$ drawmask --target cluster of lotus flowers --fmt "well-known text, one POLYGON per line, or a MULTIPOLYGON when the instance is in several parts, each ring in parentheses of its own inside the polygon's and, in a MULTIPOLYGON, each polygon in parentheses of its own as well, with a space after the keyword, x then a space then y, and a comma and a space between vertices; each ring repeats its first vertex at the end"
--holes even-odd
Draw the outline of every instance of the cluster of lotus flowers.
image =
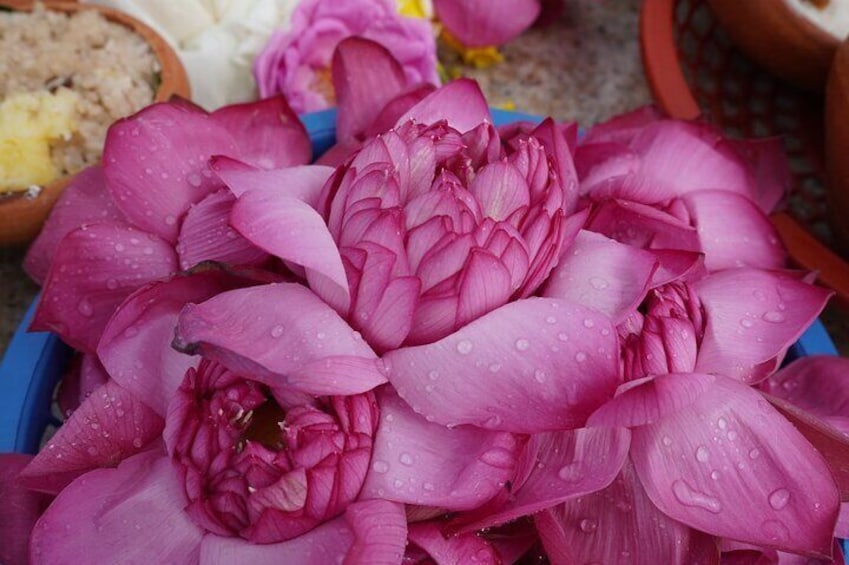
POLYGON ((819 315, 831 293, 812 284, 810 274, 785 269, 785 252, 766 215, 783 197, 788 172, 778 141, 728 141, 708 125, 667 120, 648 107, 595 126, 580 136, 575 124, 519 122, 496 128, 477 84, 463 79, 441 86, 408 87, 403 69, 385 49, 365 39, 347 39, 337 49, 331 68, 339 106, 336 145, 314 163, 308 134, 282 97, 205 112, 185 101, 154 105, 111 126, 102 165, 86 170, 69 186, 27 258, 27 270, 44 285, 33 327, 54 331, 79 352, 79 364, 62 382, 57 401, 70 416, 36 456, 3 455, 0 535, 6 562, 59 563, 406 563, 701 564, 842 563, 835 537, 849 535, 843 499, 849 498, 849 365, 838 357, 806 357, 780 368, 789 347, 819 315))

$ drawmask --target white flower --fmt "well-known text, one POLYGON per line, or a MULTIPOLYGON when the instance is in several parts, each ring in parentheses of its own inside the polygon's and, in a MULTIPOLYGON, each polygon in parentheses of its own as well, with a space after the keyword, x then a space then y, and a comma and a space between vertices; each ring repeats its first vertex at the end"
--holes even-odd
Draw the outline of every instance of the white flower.
POLYGON ((292 12, 299 0, 84 0, 90 3, 100 4, 126 12, 154 28, 178 53, 189 77, 193 101, 210 111, 227 104, 256 100, 256 88, 252 73, 253 59, 265 44, 273 29, 288 27, 292 12))

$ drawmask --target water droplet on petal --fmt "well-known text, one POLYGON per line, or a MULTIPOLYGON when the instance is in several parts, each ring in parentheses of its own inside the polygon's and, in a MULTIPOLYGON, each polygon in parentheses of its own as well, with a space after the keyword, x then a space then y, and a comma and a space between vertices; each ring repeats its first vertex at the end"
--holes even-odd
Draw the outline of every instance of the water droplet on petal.
POLYGON ((549 316, 545 318, 546 323, 547 323, 552 325, 556 323, 557 321, 556 317, 552 316, 549 316))
POLYGON ((166 215, 164 219, 164 223, 167 225, 171 226, 176 224, 176 218, 172 215, 166 215))
POLYGON ((469 340, 465 340, 465 339, 458 342, 456 346, 458 353, 465 355, 470 353, 473 349, 473 343, 469 340))
POLYGON ((584 327, 589 329, 590 328, 594 327, 595 323, 592 319, 586 318, 583 322, 584 327))
POLYGON ((384 474, 388 471, 390 467, 388 463, 384 461, 380 460, 376 460, 372 465, 372 469, 377 473, 384 474))
POLYGON ((82 298, 78 304, 78 309, 79 313, 86 317, 90 317, 93 316, 93 308, 90 302, 86 298, 82 298))
POLYGON ((423 489, 428 492, 432 492, 436 489, 433 483, 428 482, 424 482, 422 486, 423 489))
POLYGON ((768 498, 769 503, 772 508, 776 510, 780 510, 784 508, 788 503, 790 499, 790 493, 787 489, 779 488, 771 493, 768 498))
POLYGON ((428 373, 428 378, 433 381, 435 381, 439 378, 439 374, 437 370, 433 370, 428 373))
POLYGON ((602 277, 594 276, 589 279, 589 282, 592 287, 597 290, 602 290, 606 289, 609 285, 608 281, 602 277))
POLYGON ((408 453, 402 453, 399 458, 399 460, 403 465, 408 466, 412 466, 414 461, 412 456, 408 453))
POLYGON ((700 446, 696 449, 695 456, 698 461, 703 463, 708 461, 710 456, 709 452, 707 448, 703 446, 700 446))
POLYGON ((744 327, 745 328, 750 328, 754 325, 752 321, 744 318, 740 321, 740 325, 744 327))
POLYGON ((592 519, 585 518, 580 521, 579 526, 581 530, 586 533, 592 533, 597 529, 598 525, 597 521, 592 519))
POLYGON ((768 311, 762 315, 762 319, 770 323, 780 323, 784 322, 786 318, 785 315, 780 312, 776 311, 768 311))
POLYGON ((520 339, 516 340, 515 345, 516 349, 520 351, 526 351, 530 346, 529 340, 520 338, 520 339))
POLYGON ((710 496, 692 489, 687 483, 682 480, 676 480, 672 486, 674 496, 682 505, 701 508, 712 513, 718 513, 723 509, 719 500, 710 496))
POLYGON ((140 448, 143 446, 143 442, 141 438, 137 437, 132 440, 132 445, 136 448, 140 448))
POLYGON ((579 363, 586 361, 587 357, 586 353, 582 352, 578 352, 575 356, 575 360, 579 363))
POLYGON ((662 441, 663 445, 667 446, 667 447, 672 445, 673 442, 671 437, 667 436, 662 437, 662 441))
POLYGON ((537 369, 534 373, 534 378, 537 382, 541 384, 545 382, 546 380, 546 374, 543 370, 537 369))

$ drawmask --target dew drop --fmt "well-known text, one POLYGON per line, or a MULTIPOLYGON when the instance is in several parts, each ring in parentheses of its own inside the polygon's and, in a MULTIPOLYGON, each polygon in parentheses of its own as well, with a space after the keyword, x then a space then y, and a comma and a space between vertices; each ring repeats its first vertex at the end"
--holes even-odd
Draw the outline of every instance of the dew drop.
POLYGON ((276 325, 271 329, 270 334, 273 338, 278 338, 282 336, 284 332, 284 327, 281 325, 276 325))
POLYGON ((98 453, 97 447, 91 446, 87 449, 87 453, 92 456, 96 456, 98 453))
POLYGON ((377 473, 384 474, 388 472, 390 467, 388 463, 382 460, 375 460, 372 465, 372 469, 377 473))
POLYGON ((763 314, 762 319, 770 323, 780 323, 784 322, 786 318, 785 315, 778 311, 769 311, 763 314))
POLYGON ((188 175, 187 180, 191 186, 196 188, 201 186, 202 180, 200 176, 196 173, 191 173, 193 174, 188 175))
POLYGON ((436 489, 433 483, 428 482, 424 482, 422 486, 423 489, 428 492, 432 492, 436 489))
POLYGON ((176 218, 172 215, 166 215, 164 219, 164 223, 167 225, 171 226, 176 224, 176 218))
POLYGON ((601 277, 594 276, 589 279, 589 282, 592 287, 597 290, 602 290, 606 289, 609 285, 608 281, 601 277))
POLYGON ((745 328, 750 328, 754 325, 752 321, 744 318, 740 321, 740 325, 744 327, 745 328))
POLYGON ((575 356, 575 360, 579 363, 586 361, 587 357, 586 353, 582 352, 578 352, 575 356))
POLYGON ((676 480, 672 486, 674 497, 683 505, 693 507, 701 508, 712 513, 719 513, 722 509, 720 501, 708 495, 694 490, 686 483, 682 480, 676 480))
POLYGON ((515 345, 516 349, 520 351, 526 351, 530 346, 530 342, 526 339, 521 338, 517 340, 516 339, 515 345))
POLYGON ((83 298, 78 304, 78 309, 79 313, 86 317, 90 317, 93 316, 93 308, 91 304, 87 299, 83 298))
POLYGON ((582 465, 577 461, 559 468, 558 475, 560 479, 569 482, 578 482, 582 478, 583 472, 582 465))
POLYGON ((534 373, 534 378, 537 382, 541 384, 545 383, 546 379, 546 374, 543 370, 537 369, 534 373))
POLYGON ((589 329, 595 326, 595 322, 591 319, 587 318, 583 322, 584 327, 589 329))
POLYGON ((551 325, 555 324, 557 321, 556 317, 552 316, 549 316, 545 318, 546 323, 550 324, 551 325))
POLYGON ((721 474, 719 471, 715 470, 713 470, 710 475, 710 477, 714 480, 718 480, 721 478, 721 474))
POLYGON ((707 448, 703 446, 699 446, 696 450, 695 455, 696 459, 700 462, 704 463, 708 461, 710 456, 709 452, 707 448))
POLYGON ((592 519, 585 518, 580 521, 579 526, 581 530, 586 533, 592 533, 597 529, 598 525, 597 521, 592 519))
POLYGON ((488 370, 492 373, 496 373, 500 371, 502 366, 501 365, 497 363, 492 363, 494 364, 489 365, 488 370))
POLYGON ((662 438, 662 442, 664 446, 671 446, 673 442, 671 437, 667 436, 665 436, 662 438))
POLYGON ((469 340, 464 339, 458 342, 456 346, 457 352, 463 355, 469 354, 473 349, 473 343, 469 340))
POLYGON ((791 496, 788 490, 783 488, 779 488, 771 493, 768 498, 769 503, 772 508, 776 510, 780 510, 787 506, 791 496))
POLYGON ((143 446, 143 442, 141 438, 137 437, 132 440, 132 445, 136 448, 140 448, 143 446))
POLYGON ((719 418, 717 422, 717 426, 721 429, 723 429, 723 430, 727 428, 727 421, 723 418, 719 418))
POLYGON ((403 465, 408 466, 412 466, 414 461, 413 462, 413 457, 408 453, 402 453, 399 458, 399 460, 403 465))
POLYGON ((433 370, 428 373, 428 377, 431 381, 435 381, 439 378, 439 374, 437 370, 433 370))
POLYGON ((559 341, 564 342, 568 341, 570 339, 569 338, 568 334, 564 332, 560 332, 557 337, 559 341))

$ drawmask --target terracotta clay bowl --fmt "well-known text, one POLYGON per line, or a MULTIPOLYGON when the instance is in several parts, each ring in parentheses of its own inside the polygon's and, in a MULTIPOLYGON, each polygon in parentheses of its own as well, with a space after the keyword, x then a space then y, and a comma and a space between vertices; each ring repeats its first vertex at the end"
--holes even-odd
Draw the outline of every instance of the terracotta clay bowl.
MULTIPOLYGON (((176 53, 157 32, 138 20, 122 12, 97 5, 81 4, 71 1, 43 0, 42 3, 47 9, 69 13, 85 10, 97 10, 108 20, 126 26, 147 41, 160 65, 159 84, 153 102, 165 101, 175 95, 190 99, 190 90, 187 75, 176 53)), ((37 235, 50 211, 63 190, 74 176, 70 175, 60 178, 42 187, 35 197, 24 193, 0 194, 0 246, 6 246, 24 244, 30 241, 37 235)), ((24 11, 33 10, 34 0, 0 0, 0 7, 24 11)))
POLYGON ((807 90, 820 91, 824 88, 831 61, 840 41, 814 23, 789 4, 790 0, 707 0, 720 24, 744 54, 777 76, 807 90))

